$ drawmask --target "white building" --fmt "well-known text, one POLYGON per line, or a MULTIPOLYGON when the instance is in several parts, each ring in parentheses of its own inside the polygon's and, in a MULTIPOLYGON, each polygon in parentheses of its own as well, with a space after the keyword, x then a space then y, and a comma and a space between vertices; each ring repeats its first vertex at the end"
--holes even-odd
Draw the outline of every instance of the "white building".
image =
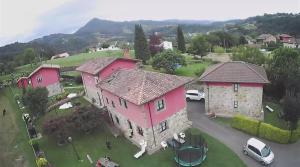
POLYGON ((161 44, 164 50, 170 49, 173 50, 172 42, 167 41, 163 41, 161 44))

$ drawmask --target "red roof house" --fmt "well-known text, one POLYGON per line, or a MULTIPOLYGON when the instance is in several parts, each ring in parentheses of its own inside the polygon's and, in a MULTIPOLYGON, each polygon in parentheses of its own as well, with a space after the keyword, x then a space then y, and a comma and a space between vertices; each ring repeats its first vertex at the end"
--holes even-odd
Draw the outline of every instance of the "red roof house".
MULTIPOLYGON (((161 148, 161 142, 173 137, 174 133, 179 133, 188 128, 191 124, 187 117, 185 94, 184 85, 192 80, 190 78, 147 71, 137 68, 139 61, 135 60, 120 58, 103 58, 88 62, 77 68, 81 73, 83 78, 86 91, 88 98, 95 98, 99 97, 100 107, 106 106, 111 122, 124 133, 124 136, 137 145, 143 141, 146 145, 146 149, 150 154, 161 148)), ((96 100, 91 101, 97 103, 96 100)))
POLYGON ((200 77, 200 81, 204 82, 205 86, 205 109, 207 113, 214 113, 218 115, 225 116, 232 116, 236 114, 242 114, 251 117, 259 119, 263 119, 262 106, 262 102, 263 88, 264 84, 269 83, 266 73, 263 67, 248 63, 244 62, 236 61, 232 61, 234 62, 229 62, 217 64, 207 69, 200 77))
POLYGON ((18 87, 21 88, 26 88, 29 86, 33 88, 40 87, 46 87, 49 92, 49 96, 51 96, 59 94, 63 92, 64 91, 60 83, 60 68, 58 65, 44 64, 43 64, 32 72, 28 77, 21 77, 17 82, 18 87))

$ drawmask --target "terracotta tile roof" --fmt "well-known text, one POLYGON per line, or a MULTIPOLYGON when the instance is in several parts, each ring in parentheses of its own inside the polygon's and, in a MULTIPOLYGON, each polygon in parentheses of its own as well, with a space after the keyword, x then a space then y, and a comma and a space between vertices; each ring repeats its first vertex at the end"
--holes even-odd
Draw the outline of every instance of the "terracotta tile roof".
POLYGON ((28 77, 29 78, 35 73, 41 69, 44 68, 55 68, 59 69, 61 67, 59 65, 51 64, 42 64, 42 65, 35 69, 28 77))
POLYGON ((273 36, 274 37, 273 35, 269 34, 263 34, 259 35, 256 39, 260 39, 264 40, 268 38, 273 36))
POLYGON ((187 77, 181 77, 173 75, 166 74, 154 72, 146 71, 139 69, 129 69, 125 70, 123 69, 117 71, 108 78, 100 82, 97 86, 131 102, 135 104, 140 105, 148 102, 154 99, 163 95, 168 92, 185 84, 193 80, 187 77))
POLYGON ((110 64, 118 58, 114 57, 101 57, 99 58, 93 59, 88 61, 76 68, 77 71, 89 73, 94 75, 96 74, 110 64))
POLYGON ((106 67, 112 63, 116 60, 125 60, 139 62, 139 60, 135 59, 124 58, 110 57, 100 57, 88 61, 76 68, 77 71, 89 73, 94 75, 98 73, 106 67))
POLYGON ((240 83, 269 83, 266 73, 263 67, 248 63, 239 61, 233 61, 231 62, 227 62, 214 65, 210 67, 201 75, 200 80, 200 81, 207 82, 228 82, 235 83, 233 82, 240 83))

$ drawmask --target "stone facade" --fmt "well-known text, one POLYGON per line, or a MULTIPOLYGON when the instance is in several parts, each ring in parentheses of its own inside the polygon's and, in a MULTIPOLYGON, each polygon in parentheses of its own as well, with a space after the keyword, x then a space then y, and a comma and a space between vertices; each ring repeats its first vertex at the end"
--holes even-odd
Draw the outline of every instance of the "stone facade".
POLYGON ((244 86, 239 84, 237 91, 234 91, 234 84, 220 85, 211 85, 205 84, 205 112, 213 112, 217 115, 227 117, 231 117, 237 114, 241 114, 257 119, 263 119, 262 106, 263 86, 244 86))
POLYGON ((50 85, 49 85, 46 87, 49 93, 48 95, 49 97, 52 96, 57 95, 64 92, 64 90, 60 83, 58 82, 50 85))
POLYGON ((167 129, 162 132, 161 133, 161 128, 160 124, 154 125, 152 129, 152 127, 147 128, 139 127, 143 130, 143 135, 139 134, 138 131, 138 126, 135 122, 130 122, 132 129, 132 135, 133 133, 132 137, 130 132, 131 132, 129 123, 129 119, 117 112, 112 108, 108 106, 108 110, 110 117, 113 121, 114 125, 120 129, 124 134, 125 137, 129 139, 132 143, 140 147, 139 143, 143 140, 147 141, 147 145, 146 149, 148 154, 152 154, 153 153, 161 148, 161 142, 173 137, 173 134, 183 132, 190 127, 192 123, 188 120, 186 108, 185 108, 171 116, 166 120, 167 124, 167 129), (154 133, 154 138, 153 136, 154 133))
POLYGON ((103 102, 102 95, 100 89, 95 88, 91 87, 85 87, 85 96, 88 101, 93 104, 97 107, 101 107, 99 108, 103 107, 103 102))

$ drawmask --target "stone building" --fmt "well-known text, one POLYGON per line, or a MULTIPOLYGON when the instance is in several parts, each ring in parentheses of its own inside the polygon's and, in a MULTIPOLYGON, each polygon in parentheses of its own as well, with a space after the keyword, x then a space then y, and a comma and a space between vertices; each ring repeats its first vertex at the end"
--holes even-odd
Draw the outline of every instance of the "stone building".
POLYGON ((205 101, 205 111, 208 113, 214 113, 219 116, 230 117, 236 114, 240 114, 248 116, 257 119, 263 119, 262 104, 263 88, 264 84, 269 83, 266 73, 263 67, 248 63, 244 62, 236 61, 231 62, 227 62, 214 65, 209 68, 201 75, 200 80, 204 83, 205 101))

